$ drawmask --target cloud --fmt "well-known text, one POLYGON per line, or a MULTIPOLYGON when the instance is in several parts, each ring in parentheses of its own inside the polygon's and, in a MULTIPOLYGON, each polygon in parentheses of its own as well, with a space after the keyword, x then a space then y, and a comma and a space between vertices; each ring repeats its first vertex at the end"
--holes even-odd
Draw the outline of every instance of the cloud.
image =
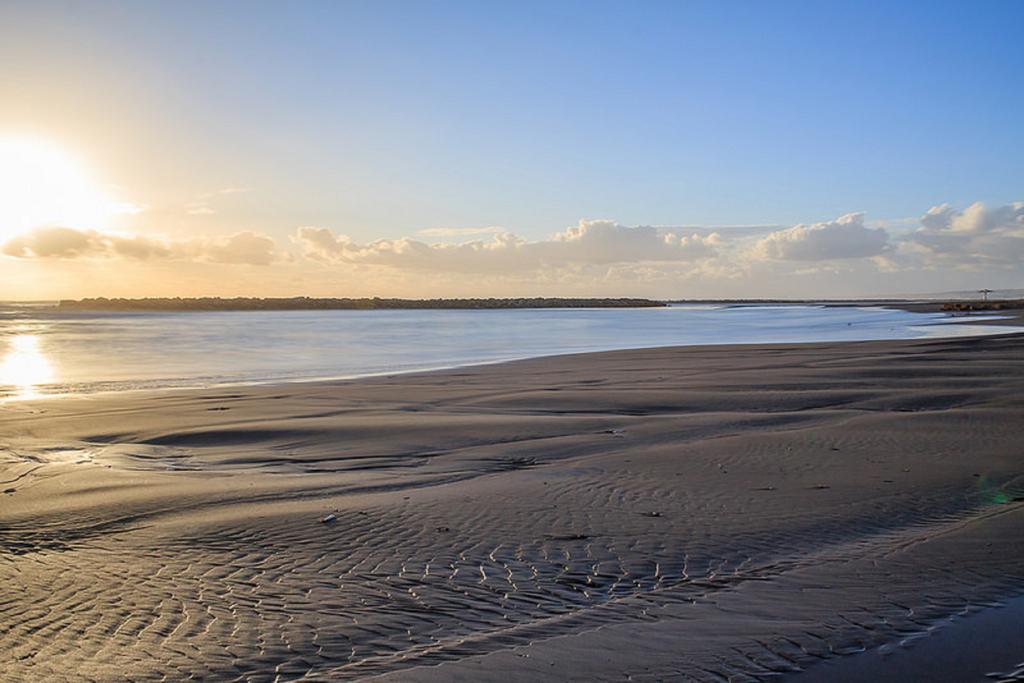
POLYGON ((685 262, 713 256, 722 242, 717 234, 706 235, 666 233, 652 227, 629 227, 605 220, 581 220, 578 224, 548 240, 529 241, 507 232, 496 232, 490 240, 476 240, 453 244, 430 244, 412 239, 382 240, 360 245, 344 235, 336 235, 327 228, 300 227, 293 238, 307 258, 323 262, 367 264, 409 269, 457 272, 511 272, 563 267, 572 264, 608 264, 628 262, 685 262))
POLYGON ((206 241, 199 244, 200 252, 205 255, 205 260, 221 263, 235 264, 268 265, 275 259, 275 241, 268 236, 247 231, 243 231, 229 236, 206 241))
POLYGON ((20 258, 72 258, 94 254, 102 248, 95 231, 83 231, 62 227, 47 227, 37 229, 13 238, 3 245, 3 254, 20 258))
POLYGON ((561 245, 563 254, 566 259, 600 263, 613 263, 638 261, 657 262, 689 261, 713 256, 723 241, 718 233, 703 236, 695 232, 687 235, 674 232, 663 232, 653 227, 644 226, 631 228, 606 220, 587 221, 582 219, 577 225, 556 236, 556 241, 547 244, 561 245))
POLYGON ((98 233, 93 233, 95 250, 94 256, 104 256, 112 254, 126 258, 139 260, 162 259, 173 259, 175 255, 175 246, 155 239, 140 235, 131 236, 105 235, 98 233))
POLYGON ((758 241, 753 252, 757 258, 790 261, 821 261, 871 257, 883 254, 889 247, 889 236, 884 228, 869 228, 864 226, 864 213, 851 213, 830 221, 806 225, 800 224, 787 229, 773 232, 758 241))
POLYGON ((655 225, 654 227, 664 232, 683 233, 690 233, 697 232, 703 234, 714 232, 718 233, 722 236, 730 238, 754 235, 762 235, 766 233, 783 229, 789 226, 776 223, 761 223, 757 224, 731 224, 709 225, 655 225))
POLYGON ((0 252, 8 256, 23 259, 123 258, 134 260, 159 260, 200 261, 231 264, 268 265, 276 259, 276 243, 268 236, 248 231, 225 236, 217 236, 172 240, 140 235, 123 235, 49 225, 12 238, 0 247, 0 252))
POLYGON ((485 227, 447 228, 431 228, 419 230, 417 234, 436 237, 477 235, 482 234, 498 234, 506 232, 503 228, 496 226, 489 226, 485 227))
POLYGON ((357 244, 345 235, 337 235, 325 228, 305 227, 298 229, 293 239, 302 249, 303 255, 310 259, 328 263, 342 263, 386 266, 401 269, 430 270, 454 272, 491 272, 539 268, 542 264, 535 254, 527 253, 526 242, 508 233, 497 234, 489 241, 474 241, 457 244, 428 244, 414 239, 380 240, 365 244, 357 244))
POLYGON ((210 205, 212 201, 219 197, 236 194, 246 193, 250 189, 239 187, 228 187, 222 189, 206 192, 198 196, 197 200, 185 205, 184 210, 187 215, 212 215, 218 212, 210 205))
POLYGON ((1016 267, 1024 263, 1024 202, 1017 202, 989 209, 977 201, 962 211, 956 210, 947 203, 932 207, 920 219, 921 226, 907 237, 901 246, 904 254, 919 257, 927 267, 950 266, 959 268, 998 267, 1016 267))
POLYGON ((83 291, 100 285, 84 272, 122 273, 134 282, 152 279, 153 292, 214 291, 237 293, 384 296, 504 296, 537 295, 650 296, 670 298, 810 296, 887 296, 895 293, 975 289, 979 271, 989 287, 1009 287, 1024 274, 1024 202, 990 208, 977 203, 960 210, 944 204, 931 208, 909 226, 906 220, 890 221, 888 229, 858 213, 815 224, 718 227, 626 226, 611 220, 585 220, 545 239, 527 239, 498 228, 435 228, 411 237, 363 242, 322 227, 298 227, 287 245, 267 235, 251 231, 177 239, 146 234, 115 233, 58 226, 37 229, 0 244, 0 257, 12 273, 59 267, 62 273, 79 272, 83 291), (220 264, 267 265, 267 269, 237 270, 226 281, 220 264))

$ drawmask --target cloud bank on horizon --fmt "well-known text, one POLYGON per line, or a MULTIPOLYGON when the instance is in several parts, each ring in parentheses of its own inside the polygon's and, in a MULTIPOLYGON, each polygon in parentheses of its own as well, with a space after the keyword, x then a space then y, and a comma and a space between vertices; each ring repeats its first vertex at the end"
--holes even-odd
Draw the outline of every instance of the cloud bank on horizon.
POLYGON ((442 243, 431 244, 408 238, 397 240, 380 240, 361 245, 326 228, 300 227, 293 238, 306 258, 321 262, 338 264, 357 263, 404 269, 452 272, 518 272, 560 267, 570 264, 591 264, 688 262, 716 255, 721 239, 718 233, 682 235, 645 226, 627 227, 608 220, 582 220, 576 225, 550 239, 530 242, 509 232, 496 233, 490 240, 474 240, 454 244, 442 243))
MULTIPOLYGON (((814 279, 839 274, 867 279, 884 274, 927 274, 933 290, 945 289, 944 272, 1024 275, 1024 201, 993 207, 975 203, 961 210, 944 203, 926 210, 912 229, 899 231, 868 224, 864 213, 850 213, 832 220, 775 229, 679 228, 622 225, 611 220, 584 220, 549 238, 530 241, 497 227, 424 229, 419 235, 466 240, 429 242, 411 237, 359 243, 326 227, 300 226, 286 241, 253 231, 179 239, 140 234, 110 233, 64 226, 40 227, 10 239, 0 247, 0 253, 10 261, 45 263, 57 267, 71 262, 153 264, 188 266, 213 268, 244 267, 255 270, 264 294, 294 293, 305 282, 314 283, 318 294, 475 295, 483 286, 490 295, 521 294, 525 288, 553 295, 585 292, 685 296, 690 292, 722 291, 721 296, 809 296, 815 292, 778 293, 780 284, 806 287, 814 279), (275 282, 286 282, 288 291, 271 291, 275 282)), ((175 295, 174 282, 168 282, 164 295, 175 295)))
POLYGON ((87 258, 186 261, 193 261, 229 264, 268 265, 276 259, 276 243, 272 237, 247 231, 226 235, 173 240, 153 237, 139 234, 127 235, 57 226, 44 226, 14 237, 0 247, 0 254, 21 259, 76 259, 87 258))

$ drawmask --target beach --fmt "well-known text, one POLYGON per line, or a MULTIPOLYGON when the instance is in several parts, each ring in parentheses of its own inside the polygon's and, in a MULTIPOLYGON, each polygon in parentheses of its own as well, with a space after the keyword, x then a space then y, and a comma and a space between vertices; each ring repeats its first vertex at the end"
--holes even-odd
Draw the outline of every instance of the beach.
MULTIPOLYGON (((415 374, 320 382, 96 394, 0 403, 0 667, 6 680, 466 680, 812 680, 822 666, 855 661, 858 652, 925 639, 953 617, 1002 605, 1024 593, 1024 467, 1019 439, 1024 416, 1024 336, 1006 335, 941 339, 676 347, 565 355, 415 374)), ((916 665, 922 681, 943 678, 938 659, 916 665)))
POLYGON ((385 683, 750 683, 1024 683, 1024 172, 1023 2, 956 3, 572 2, 233 2, 0 0, 0 664, 0 683, 303 683, 358 680, 385 683))

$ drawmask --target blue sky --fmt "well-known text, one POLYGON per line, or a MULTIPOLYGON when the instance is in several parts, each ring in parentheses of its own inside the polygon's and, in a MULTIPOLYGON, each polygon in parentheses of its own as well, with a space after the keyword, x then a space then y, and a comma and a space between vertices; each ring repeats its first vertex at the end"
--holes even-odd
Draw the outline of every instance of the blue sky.
POLYGON ((869 221, 916 218, 933 205, 1005 204, 1022 198, 1024 83, 1024 3, 654 2, 427 3, 423 2, 149 2, 7 2, 0 10, 0 57, 8 67, 0 78, 8 104, 0 117, 0 128, 48 136, 81 152, 136 203, 151 208, 146 230, 173 232, 252 229, 279 236, 305 225, 326 226, 362 242, 406 236, 428 227, 498 226, 529 239, 542 239, 583 219, 612 219, 624 225, 788 225, 826 221, 851 212, 866 212, 869 221), (224 200, 215 216, 196 226, 170 216, 174 207, 224 188, 246 188, 248 196, 224 200))

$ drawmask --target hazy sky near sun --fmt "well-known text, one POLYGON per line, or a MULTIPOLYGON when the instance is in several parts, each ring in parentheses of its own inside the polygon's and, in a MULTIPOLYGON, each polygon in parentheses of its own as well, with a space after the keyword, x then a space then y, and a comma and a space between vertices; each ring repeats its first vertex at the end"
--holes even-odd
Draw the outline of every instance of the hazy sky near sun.
POLYGON ((1024 40, 1024 3, 581 2, 7 2, 0 14, 0 299, 98 295, 438 295, 863 296, 963 288, 1024 286, 1024 40))

